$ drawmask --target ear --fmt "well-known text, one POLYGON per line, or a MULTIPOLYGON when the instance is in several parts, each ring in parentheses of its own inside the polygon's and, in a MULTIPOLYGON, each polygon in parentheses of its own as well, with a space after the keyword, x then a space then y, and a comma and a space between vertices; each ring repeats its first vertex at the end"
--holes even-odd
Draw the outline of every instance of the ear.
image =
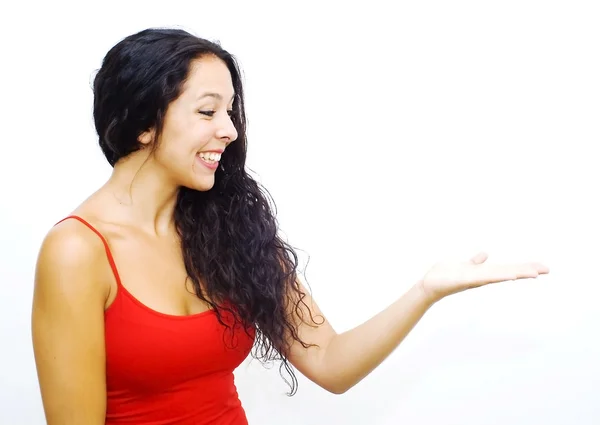
POLYGON ((155 131, 153 128, 142 133, 138 136, 138 140, 141 144, 146 145, 150 145, 154 139, 155 131))

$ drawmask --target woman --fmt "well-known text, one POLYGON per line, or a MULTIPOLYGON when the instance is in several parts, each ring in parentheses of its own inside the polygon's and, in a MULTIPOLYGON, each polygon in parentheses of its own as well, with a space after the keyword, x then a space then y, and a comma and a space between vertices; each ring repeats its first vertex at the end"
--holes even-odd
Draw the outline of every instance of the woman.
POLYGON ((277 224, 266 194, 245 171, 246 145, 244 100, 239 71, 233 57, 219 46, 177 29, 149 29, 127 37, 108 52, 94 81, 94 118, 101 148, 114 170, 107 182, 46 234, 37 261, 32 320, 34 349, 45 414, 49 425, 142 424, 247 424, 234 384, 233 371, 255 347, 253 355, 265 361, 280 360, 289 374, 292 394, 297 387, 292 366, 324 389, 337 394, 347 391, 380 364, 399 344, 429 308, 443 297, 466 289, 500 281, 533 277, 549 272, 545 266, 536 263, 501 266, 486 265, 484 253, 463 264, 438 264, 393 305, 357 328, 341 334, 335 332, 296 276, 298 261, 292 249, 278 237, 277 224))

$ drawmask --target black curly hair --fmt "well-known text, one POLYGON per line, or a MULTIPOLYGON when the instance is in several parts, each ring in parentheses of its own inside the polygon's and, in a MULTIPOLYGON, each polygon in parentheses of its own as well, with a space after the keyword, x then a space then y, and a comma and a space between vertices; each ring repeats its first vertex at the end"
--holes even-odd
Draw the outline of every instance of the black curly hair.
POLYGON ((292 343, 298 340, 305 348, 310 345, 300 340, 297 326, 303 319, 304 293, 297 282, 298 258, 293 248, 279 236, 274 203, 266 190, 248 174, 245 167, 247 148, 244 96, 240 72, 235 58, 218 44, 175 28, 150 28, 126 37, 108 51, 93 81, 94 100, 93 115, 100 146, 109 163, 114 166, 118 160, 141 148, 138 138, 146 130, 155 129, 155 141, 162 129, 167 108, 180 95, 193 61, 206 56, 219 57, 229 69, 235 93, 232 118, 238 137, 227 149, 216 172, 214 187, 207 192, 180 187, 173 217, 180 237, 186 270, 197 295, 214 309, 220 322, 231 329, 238 325, 255 330, 253 357, 267 363, 281 361, 280 372, 290 387, 290 396, 297 392, 297 380, 285 354, 292 343), (222 311, 233 314, 235 321, 233 325, 222 320, 222 311), (289 374, 290 381, 283 374, 283 368, 289 374))

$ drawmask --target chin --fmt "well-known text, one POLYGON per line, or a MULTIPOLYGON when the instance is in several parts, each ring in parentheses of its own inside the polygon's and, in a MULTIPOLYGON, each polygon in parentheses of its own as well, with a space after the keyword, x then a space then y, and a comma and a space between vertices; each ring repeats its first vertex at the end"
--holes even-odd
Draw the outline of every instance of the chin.
POLYGON ((183 185, 190 189, 202 192, 210 191, 214 186, 215 182, 215 178, 213 174, 213 176, 208 176, 201 178, 196 177, 193 181, 189 184, 183 185))

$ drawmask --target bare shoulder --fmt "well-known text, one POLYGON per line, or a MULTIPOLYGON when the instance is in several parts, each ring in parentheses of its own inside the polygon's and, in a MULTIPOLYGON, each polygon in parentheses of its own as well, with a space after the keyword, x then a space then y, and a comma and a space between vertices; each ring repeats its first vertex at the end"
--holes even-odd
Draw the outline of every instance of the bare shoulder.
POLYGON ((76 219, 67 219, 51 228, 45 237, 39 251, 36 267, 36 277, 35 281, 36 287, 51 289, 46 287, 52 286, 54 290, 59 290, 65 296, 73 295, 85 291, 91 291, 108 296, 109 286, 99 278, 106 275, 106 252, 102 240, 90 229, 76 219))
POLYGON ((46 235, 41 246, 36 267, 32 311, 32 332, 34 353, 47 424, 104 424, 106 393, 105 378, 104 310, 109 288, 106 278, 106 255, 102 240, 83 224, 74 219, 68 219, 54 226, 46 235))

